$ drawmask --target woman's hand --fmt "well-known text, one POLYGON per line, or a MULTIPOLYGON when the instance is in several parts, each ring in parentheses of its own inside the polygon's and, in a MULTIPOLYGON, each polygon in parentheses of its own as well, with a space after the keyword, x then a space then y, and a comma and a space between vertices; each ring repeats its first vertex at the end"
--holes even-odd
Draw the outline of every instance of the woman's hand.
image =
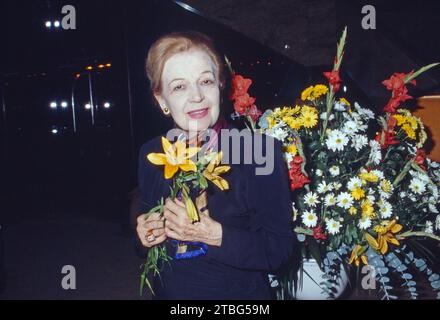
POLYGON ((139 238, 143 245, 144 246, 149 248, 156 245, 161 243, 166 240, 167 237, 165 233, 164 224, 164 216, 161 217, 159 213, 153 213, 146 218, 147 214, 142 215, 137 218, 137 226, 136 230, 139 238))
POLYGON ((191 223, 188 216, 185 204, 177 199, 173 200, 166 198, 164 209, 165 225, 165 233, 167 237, 181 241, 202 242, 214 246, 221 246, 222 240, 222 228, 221 224, 212 219, 207 214, 200 214, 200 221, 195 223, 191 223))

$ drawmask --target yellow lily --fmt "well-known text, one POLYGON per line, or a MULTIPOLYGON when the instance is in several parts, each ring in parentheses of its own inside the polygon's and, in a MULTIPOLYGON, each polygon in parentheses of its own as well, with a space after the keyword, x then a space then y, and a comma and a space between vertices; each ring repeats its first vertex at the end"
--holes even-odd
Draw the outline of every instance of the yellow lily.
POLYGON ((222 174, 227 172, 231 169, 230 166, 224 165, 221 166, 219 165, 221 161, 223 154, 221 150, 213 159, 212 159, 206 168, 203 172, 203 176, 207 179, 214 183, 219 189, 223 191, 229 189, 229 185, 227 181, 221 177, 219 176, 222 174))
POLYGON ((356 245, 353 250, 351 254, 351 256, 349 260, 349 264, 355 263, 356 267, 359 267, 361 261, 364 265, 368 265, 368 260, 364 253, 365 251, 365 250, 362 246, 358 245, 356 245))
POLYGON ((188 186, 185 183, 182 187, 182 197, 185 204, 185 206, 187 210, 188 217, 192 223, 197 222, 199 221, 199 217, 197 209, 189 194, 190 191, 188 186))
POLYGON ((379 234, 377 240, 369 234, 365 232, 365 238, 369 244, 372 248, 378 251, 382 254, 385 254, 388 250, 388 243, 394 244, 394 245, 398 246, 400 245, 399 241, 395 238, 395 234, 401 231, 403 226, 399 224, 398 225, 396 219, 391 221, 386 221, 382 222, 382 225, 377 226, 373 229, 379 234))
POLYGON ((163 149, 165 153, 151 153, 147 155, 147 159, 152 163, 156 165, 165 165, 164 172, 165 179, 169 179, 173 177, 179 169, 186 172, 191 171, 197 172, 197 168, 196 164, 189 159, 199 152, 199 148, 191 147, 187 148, 184 142, 180 141, 180 140, 173 144, 164 137, 162 137, 162 143, 163 149))

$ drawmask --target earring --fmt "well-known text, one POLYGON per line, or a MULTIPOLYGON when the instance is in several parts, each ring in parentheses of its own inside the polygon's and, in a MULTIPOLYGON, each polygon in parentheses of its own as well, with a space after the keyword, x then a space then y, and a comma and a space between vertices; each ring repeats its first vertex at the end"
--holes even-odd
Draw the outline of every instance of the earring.
POLYGON ((166 106, 163 110, 164 115, 166 115, 166 116, 170 115, 170 111, 166 106))

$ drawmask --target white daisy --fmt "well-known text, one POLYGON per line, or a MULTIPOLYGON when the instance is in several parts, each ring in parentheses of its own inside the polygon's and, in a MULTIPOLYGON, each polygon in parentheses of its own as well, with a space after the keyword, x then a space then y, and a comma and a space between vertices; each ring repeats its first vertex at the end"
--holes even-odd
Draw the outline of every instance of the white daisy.
POLYGON ((337 200, 337 205, 345 209, 349 209, 352 206, 354 198, 353 200, 353 198, 350 194, 346 192, 342 192, 342 193, 338 195, 337 200))
POLYGON ((333 189, 337 191, 341 188, 342 188, 342 184, 338 182, 334 182, 333 184, 332 182, 333 188, 333 189))
POLYGON ((309 211, 305 211, 302 216, 302 221, 305 226, 311 228, 315 227, 317 224, 317 220, 318 220, 317 216, 312 209, 309 211))
POLYGON ((433 227, 433 223, 430 221, 426 221, 425 229, 424 232, 426 233, 433 234, 434 232, 433 227))
POLYGON ((335 152, 338 151, 343 151, 345 146, 348 144, 349 140, 345 133, 342 132, 338 130, 332 130, 328 135, 328 137, 326 141, 327 148, 335 152))
POLYGON ((332 184, 328 184, 324 181, 323 181, 318 185, 317 192, 323 194, 321 193, 326 193, 332 191, 333 187, 332 184))
POLYGON ((304 197, 304 202, 310 207, 316 207, 317 204, 320 203, 319 198, 317 194, 313 192, 308 192, 304 197))
POLYGON ((368 138, 364 135, 359 135, 357 134, 352 137, 352 147, 358 152, 366 146, 368 145, 368 138))
POLYGON ((342 127, 342 132, 350 136, 351 136, 358 132, 359 129, 358 124, 358 123, 352 120, 348 120, 350 121, 345 122, 343 129, 342 127))
POLYGON ((361 188, 362 186, 362 180, 358 177, 353 177, 348 181, 347 185, 347 189, 351 191, 357 188, 361 188))
POLYGON ((413 178, 410 183, 409 187, 411 190, 412 191, 417 194, 423 194, 426 190, 426 183, 421 180, 417 178, 413 178))
POLYGON ((339 233, 341 227, 341 223, 340 222, 335 220, 336 219, 328 219, 326 222, 326 228, 329 234, 330 234, 334 235, 339 233))
POLYGON ((271 129, 266 131, 267 135, 268 135, 280 141, 284 141, 284 139, 288 136, 288 132, 282 128, 278 127, 274 127, 271 129))
POLYGON ((379 204, 379 210, 380 214, 383 219, 387 219, 391 217, 393 213, 392 206, 390 203, 384 200, 381 200, 379 204))
POLYGON ((374 119, 375 116, 373 111, 369 110, 370 109, 362 108, 356 101, 354 104, 354 107, 357 113, 361 116, 367 119, 374 119))
POLYGON ((390 197, 394 190, 394 186, 393 185, 389 180, 385 179, 383 179, 380 183, 379 193, 381 197, 387 199, 390 197))
POLYGON ((329 171, 332 176, 335 177, 339 175, 340 174, 340 170, 338 166, 333 166, 331 167, 330 167, 329 171))
POLYGON ((436 230, 440 230, 440 214, 438 215, 437 216, 435 222, 435 228, 436 230))
POLYGON ((336 198, 334 194, 332 193, 330 193, 326 195, 324 201, 325 206, 330 207, 335 205, 336 203, 336 198))
POLYGON ((379 164, 382 159, 381 149, 380 145, 377 141, 373 140, 370 140, 370 143, 369 143, 371 150, 370 149, 369 161, 377 165, 379 164))
POLYGON ((429 209, 431 213, 439 213, 439 211, 437 207, 438 202, 437 200, 433 200, 433 198, 430 198, 428 205, 429 209))
MULTIPOLYGON (((325 121, 327 117, 327 112, 323 112, 322 114, 321 112, 320 119, 325 121)), ((331 121, 336 117, 332 114, 331 114, 328 120, 331 121)))
POLYGON ((371 172, 377 176, 380 180, 383 180, 384 178, 384 173, 382 171, 375 169, 376 170, 371 170, 371 172))
POLYGON ((315 173, 317 175, 315 176, 321 177, 323 175, 323 171, 319 169, 317 169, 315 173))
POLYGON ((362 230, 365 230, 369 228, 372 224, 371 219, 367 217, 364 217, 360 219, 358 223, 358 227, 362 230))
POLYGON ((347 108, 345 104, 339 101, 338 101, 336 102, 335 102, 334 106, 334 110, 341 112, 345 111, 347 108))

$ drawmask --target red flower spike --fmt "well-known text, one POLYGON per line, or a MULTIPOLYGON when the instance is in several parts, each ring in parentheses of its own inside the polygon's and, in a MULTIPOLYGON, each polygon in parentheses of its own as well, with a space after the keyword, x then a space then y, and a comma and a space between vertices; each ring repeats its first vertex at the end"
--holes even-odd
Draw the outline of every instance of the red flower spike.
POLYGON ((341 81, 338 70, 334 70, 330 72, 325 72, 323 73, 324 75, 328 80, 331 86, 332 85, 333 87, 333 92, 335 93, 339 90, 341 82, 341 81))

